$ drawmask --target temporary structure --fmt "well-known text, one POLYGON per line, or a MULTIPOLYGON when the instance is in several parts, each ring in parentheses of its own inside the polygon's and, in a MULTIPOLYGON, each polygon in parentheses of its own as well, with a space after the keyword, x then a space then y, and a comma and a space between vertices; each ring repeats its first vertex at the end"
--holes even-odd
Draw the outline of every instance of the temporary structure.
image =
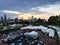
POLYGON ((54 30, 50 28, 48 29, 49 28, 41 25, 39 26, 34 26, 30 25, 28 26, 20 28, 23 29, 34 29, 32 30, 37 29, 39 29, 43 31, 44 32, 48 32, 49 34, 49 36, 53 37, 54 35, 54 30))
POLYGON ((37 38, 38 36, 38 32, 34 31, 30 31, 32 32, 25 32, 24 35, 28 36, 28 35, 34 38, 37 38))

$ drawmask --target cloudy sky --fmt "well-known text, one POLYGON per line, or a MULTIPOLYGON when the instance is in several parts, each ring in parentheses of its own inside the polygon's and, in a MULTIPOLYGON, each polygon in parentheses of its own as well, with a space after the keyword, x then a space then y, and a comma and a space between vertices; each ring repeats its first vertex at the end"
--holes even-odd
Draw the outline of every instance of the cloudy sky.
POLYGON ((22 18, 23 16, 23 19, 29 19, 29 17, 33 16, 37 18, 47 19, 51 16, 55 15, 59 15, 60 13, 60 0, 0 0, 0 17, 4 15, 6 12, 7 16, 7 17, 14 18, 18 17, 16 18, 22 18))

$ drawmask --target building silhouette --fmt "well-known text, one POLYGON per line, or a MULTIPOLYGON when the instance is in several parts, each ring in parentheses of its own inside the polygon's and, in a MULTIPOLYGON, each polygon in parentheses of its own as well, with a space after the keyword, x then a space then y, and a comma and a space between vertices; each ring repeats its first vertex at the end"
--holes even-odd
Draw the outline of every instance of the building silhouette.
POLYGON ((1 17, 1 21, 3 21, 4 20, 2 16, 1 17))
POLYGON ((32 19, 34 19, 33 15, 31 18, 32 19))
POLYGON ((6 22, 7 19, 6 14, 4 14, 4 19, 6 22))

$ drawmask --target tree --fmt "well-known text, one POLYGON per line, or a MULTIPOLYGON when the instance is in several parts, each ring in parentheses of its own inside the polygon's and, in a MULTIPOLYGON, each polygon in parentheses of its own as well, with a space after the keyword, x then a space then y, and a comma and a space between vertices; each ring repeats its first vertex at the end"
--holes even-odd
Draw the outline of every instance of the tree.
POLYGON ((50 25, 54 25, 59 26, 60 24, 60 15, 58 16, 51 16, 48 20, 48 24, 50 25))

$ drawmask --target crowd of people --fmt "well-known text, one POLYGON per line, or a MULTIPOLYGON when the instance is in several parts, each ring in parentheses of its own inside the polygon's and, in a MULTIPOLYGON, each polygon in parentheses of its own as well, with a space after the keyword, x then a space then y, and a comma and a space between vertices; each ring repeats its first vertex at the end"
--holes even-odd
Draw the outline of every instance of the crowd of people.
MULTIPOLYGON (((12 41, 17 38, 18 38, 20 39, 16 41, 19 42, 18 45, 50 45, 48 44, 53 45, 55 45, 55 42, 52 37, 49 37, 49 33, 43 32, 41 30, 37 29, 36 30, 26 29, 25 31, 23 30, 19 30, 13 31, 7 34, 0 34, 0 41, 5 42, 12 41), (25 34, 28 32, 32 34, 30 35, 31 34, 27 35, 25 34), (35 38, 34 39, 36 32, 38 36, 35 38)), ((15 45, 17 43, 12 43, 9 45, 15 45)))

